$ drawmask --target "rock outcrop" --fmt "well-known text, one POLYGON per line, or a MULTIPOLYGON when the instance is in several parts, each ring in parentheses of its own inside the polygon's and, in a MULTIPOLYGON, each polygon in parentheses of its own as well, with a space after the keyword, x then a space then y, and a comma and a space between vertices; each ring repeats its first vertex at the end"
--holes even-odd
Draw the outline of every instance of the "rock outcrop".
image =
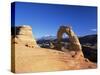
POLYGON ((30 26, 22 25, 24 26, 19 26, 15 27, 15 30, 14 28, 12 32, 14 31, 16 33, 12 33, 12 38, 13 38, 12 43, 18 44, 19 43, 24 45, 28 47, 38 47, 37 43, 36 42, 35 38, 32 33, 32 28, 30 26))
POLYGON ((71 27, 65 26, 61 26, 58 31, 57 34, 58 42, 61 42, 61 40, 64 32, 65 33, 69 36, 70 43, 71 45, 72 46, 68 48, 71 50, 74 50, 81 51, 82 49, 79 41, 78 38, 74 32, 71 27))
POLYGON ((57 44, 53 45, 55 46, 55 49, 60 50, 62 50, 62 46, 61 42, 63 34, 66 33, 68 35, 70 43, 68 43, 70 44, 66 46, 68 47, 66 47, 68 52, 74 57, 79 59, 80 58, 84 58, 84 56, 82 50, 81 45, 77 36, 74 32, 71 27, 67 26, 61 26, 58 31, 57 34, 57 40, 58 40, 57 44))

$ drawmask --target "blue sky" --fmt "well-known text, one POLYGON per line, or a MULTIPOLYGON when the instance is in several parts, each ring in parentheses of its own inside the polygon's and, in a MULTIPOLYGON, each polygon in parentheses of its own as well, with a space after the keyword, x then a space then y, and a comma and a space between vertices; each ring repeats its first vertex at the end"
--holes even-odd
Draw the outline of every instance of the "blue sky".
POLYGON ((31 3, 16 2, 15 5, 15 24, 16 26, 21 25, 30 25, 32 28, 33 33, 36 38, 39 38, 47 35, 56 36, 57 32, 57 31, 61 25, 71 25, 73 29, 78 36, 82 36, 90 34, 95 34, 97 29, 97 8, 95 7, 78 6, 67 5, 63 5, 47 4, 31 3))

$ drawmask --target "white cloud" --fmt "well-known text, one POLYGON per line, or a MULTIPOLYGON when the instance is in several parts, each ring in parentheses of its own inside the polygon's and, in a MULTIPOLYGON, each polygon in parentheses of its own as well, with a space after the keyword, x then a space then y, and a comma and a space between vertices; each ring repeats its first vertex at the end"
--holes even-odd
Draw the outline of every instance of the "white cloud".
POLYGON ((97 29, 91 29, 91 31, 95 31, 96 33, 97 29))
POLYGON ((45 37, 52 36, 48 34, 47 34, 43 36, 45 37))

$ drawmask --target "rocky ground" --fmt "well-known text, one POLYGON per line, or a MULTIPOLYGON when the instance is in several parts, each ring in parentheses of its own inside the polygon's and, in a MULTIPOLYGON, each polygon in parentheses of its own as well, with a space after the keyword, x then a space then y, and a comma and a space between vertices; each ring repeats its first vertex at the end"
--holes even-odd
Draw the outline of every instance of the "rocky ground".
POLYGON ((43 48, 32 48, 25 46, 21 44, 16 44, 14 48, 15 48, 15 71, 16 73, 29 72, 35 72, 50 71, 57 71, 72 70, 87 69, 93 69, 97 67, 95 63, 90 62, 89 60, 84 58, 82 59, 77 59, 73 58, 70 54, 66 52, 67 53, 60 51, 54 50, 43 48))

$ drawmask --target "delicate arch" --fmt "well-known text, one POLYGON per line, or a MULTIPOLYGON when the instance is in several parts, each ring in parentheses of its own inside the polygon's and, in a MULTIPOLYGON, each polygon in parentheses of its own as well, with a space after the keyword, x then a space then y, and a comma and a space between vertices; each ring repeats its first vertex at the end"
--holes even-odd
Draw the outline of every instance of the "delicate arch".
POLYGON ((82 50, 81 47, 80 43, 77 36, 75 34, 72 30, 72 28, 68 26, 61 26, 58 31, 57 34, 58 43, 60 43, 63 35, 65 33, 68 35, 71 46, 70 49, 75 50, 81 51, 82 50))

